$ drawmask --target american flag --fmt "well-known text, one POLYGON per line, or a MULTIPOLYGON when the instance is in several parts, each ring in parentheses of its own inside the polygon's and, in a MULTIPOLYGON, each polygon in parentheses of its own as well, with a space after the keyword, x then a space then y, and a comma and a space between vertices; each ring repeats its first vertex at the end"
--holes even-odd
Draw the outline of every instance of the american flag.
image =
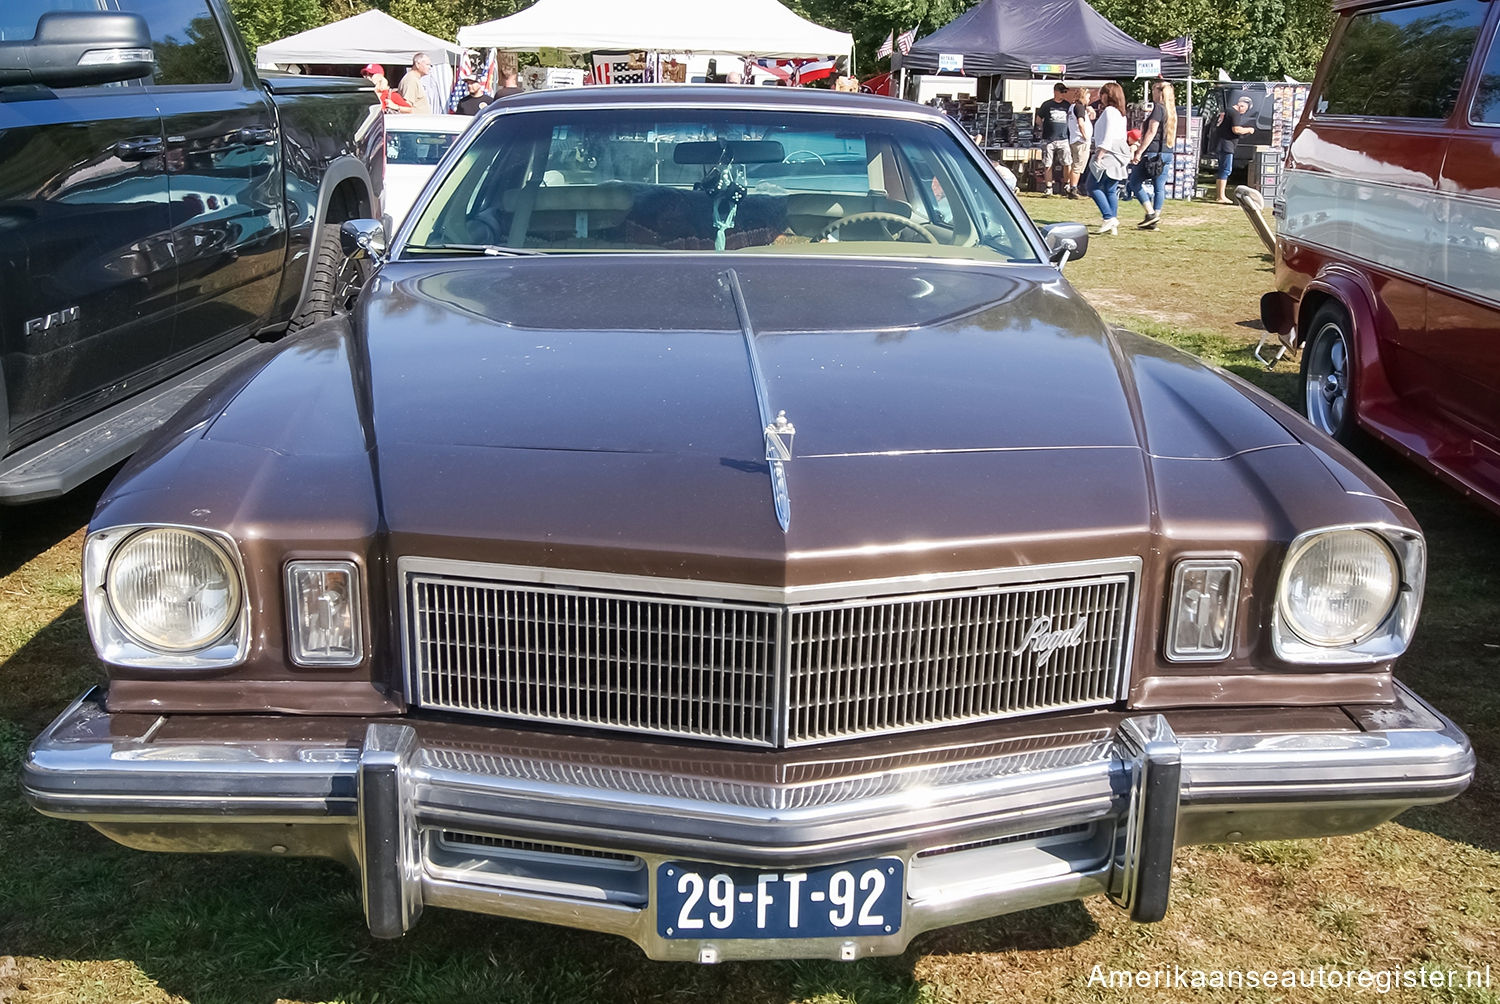
POLYGON ((620 60, 612 56, 595 56, 593 78, 595 84, 617 84, 644 83, 645 74, 643 69, 632 69, 628 60, 620 60))
POLYGON ((1163 43, 1159 48, 1165 55, 1187 57, 1192 54, 1192 40, 1190 36, 1182 36, 1163 43))
POLYGON ((797 86, 833 75, 836 69, 836 61, 832 58, 819 60, 802 60, 797 62, 793 77, 793 82, 797 86))
POLYGON ((446 110, 450 114, 456 112, 459 103, 467 94, 467 89, 464 82, 464 77, 472 72, 472 65, 467 51, 460 58, 454 74, 453 83, 449 95, 446 110))
POLYGON ((894 46, 894 32, 888 33, 887 39, 882 42, 877 52, 877 59, 888 57, 892 55, 894 46))
POLYGON ((918 28, 914 27, 900 35, 897 40, 897 46, 903 54, 908 54, 915 40, 918 28))
POLYGON ((756 83, 767 76, 769 76, 791 84, 792 78, 791 61, 763 58, 757 60, 754 69, 756 83))
POLYGON ((496 50, 492 49, 481 74, 484 93, 494 94, 498 88, 499 82, 497 57, 496 50))

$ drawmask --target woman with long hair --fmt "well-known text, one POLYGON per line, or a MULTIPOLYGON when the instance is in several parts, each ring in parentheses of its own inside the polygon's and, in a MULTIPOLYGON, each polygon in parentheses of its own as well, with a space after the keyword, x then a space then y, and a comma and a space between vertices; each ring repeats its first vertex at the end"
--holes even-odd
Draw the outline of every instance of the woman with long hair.
POLYGON ((1158 228, 1164 202, 1166 181, 1173 158, 1172 149, 1176 134, 1175 90, 1171 84, 1157 79, 1151 86, 1152 110, 1139 142, 1132 148, 1131 167, 1126 189, 1128 195, 1138 199, 1146 215, 1136 229, 1153 230, 1158 228))
POLYGON ((1119 84, 1112 81, 1103 85, 1100 92, 1101 110, 1094 131, 1095 152, 1084 177, 1088 192, 1099 207, 1103 220, 1097 232, 1101 234, 1116 234, 1118 229, 1118 185, 1127 176, 1131 153, 1127 138, 1124 94, 1119 84))

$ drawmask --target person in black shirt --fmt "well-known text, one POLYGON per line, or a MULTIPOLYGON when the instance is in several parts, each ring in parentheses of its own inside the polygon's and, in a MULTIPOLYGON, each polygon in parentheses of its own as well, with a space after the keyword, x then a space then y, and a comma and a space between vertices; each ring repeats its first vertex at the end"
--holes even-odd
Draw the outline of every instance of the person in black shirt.
POLYGON ((1069 142, 1068 118, 1069 104, 1066 98, 1068 88, 1061 81, 1054 85, 1054 97, 1037 107, 1035 114, 1035 124, 1039 132, 1042 144, 1044 176, 1043 197, 1051 194, 1054 160, 1065 176, 1071 162, 1072 154, 1069 142))
POLYGON ((469 93, 457 103, 457 113, 471 116, 475 115, 495 99, 493 95, 484 92, 482 81, 471 74, 466 74, 463 78, 469 93))
POLYGON ((1253 134, 1255 127, 1251 109, 1253 102, 1249 95, 1241 94, 1233 106, 1222 113, 1218 119, 1215 148, 1219 163, 1216 173, 1216 202, 1230 204, 1225 192, 1227 180, 1233 167, 1233 155, 1240 136, 1253 134))

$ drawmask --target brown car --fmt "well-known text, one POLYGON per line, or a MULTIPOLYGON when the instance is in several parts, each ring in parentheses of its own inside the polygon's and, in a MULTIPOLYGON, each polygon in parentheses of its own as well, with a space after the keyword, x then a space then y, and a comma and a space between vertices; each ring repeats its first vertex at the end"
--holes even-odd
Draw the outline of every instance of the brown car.
POLYGON ((346 860, 359 875, 371 930, 396 937, 433 905, 619 933, 657 959, 897 954, 920 931, 1099 893, 1146 921, 1163 914, 1176 846, 1353 832, 1464 790, 1475 764, 1465 736, 1391 676, 1413 632, 1423 590, 1425 541, 1404 505, 1340 446, 1255 389, 1153 341, 1108 327, 1062 277, 1059 265, 1087 250, 1081 226, 1036 229, 972 143, 943 115, 890 99, 756 88, 674 86, 537 93, 493 105, 453 147, 388 248, 373 221, 345 228, 378 266, 350 318, 325 321, 208 391, 120 475, 98 507, 85 547, 86 616, 111 683, 80 698, 32 746, 23 780, 32 804, 142 849, 320 855, 346 860))

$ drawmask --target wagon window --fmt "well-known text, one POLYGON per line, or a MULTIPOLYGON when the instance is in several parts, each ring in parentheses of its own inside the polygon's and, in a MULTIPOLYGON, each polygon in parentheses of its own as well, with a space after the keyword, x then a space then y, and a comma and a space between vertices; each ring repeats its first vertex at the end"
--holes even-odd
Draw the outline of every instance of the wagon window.
POLYGON ((1452 111, 1489 4, 1481 0, 1445 0, 1441 2, 1354 14, 1332 58, 1331 68, 1317 109, 1320 114, 1427 119, 1446 119, 1452 111))
POLYGON ((1500 124, 1500 33, 1491 42, 1489 53, 1477 88, 1470 120, 1477 123, 1500 124))

